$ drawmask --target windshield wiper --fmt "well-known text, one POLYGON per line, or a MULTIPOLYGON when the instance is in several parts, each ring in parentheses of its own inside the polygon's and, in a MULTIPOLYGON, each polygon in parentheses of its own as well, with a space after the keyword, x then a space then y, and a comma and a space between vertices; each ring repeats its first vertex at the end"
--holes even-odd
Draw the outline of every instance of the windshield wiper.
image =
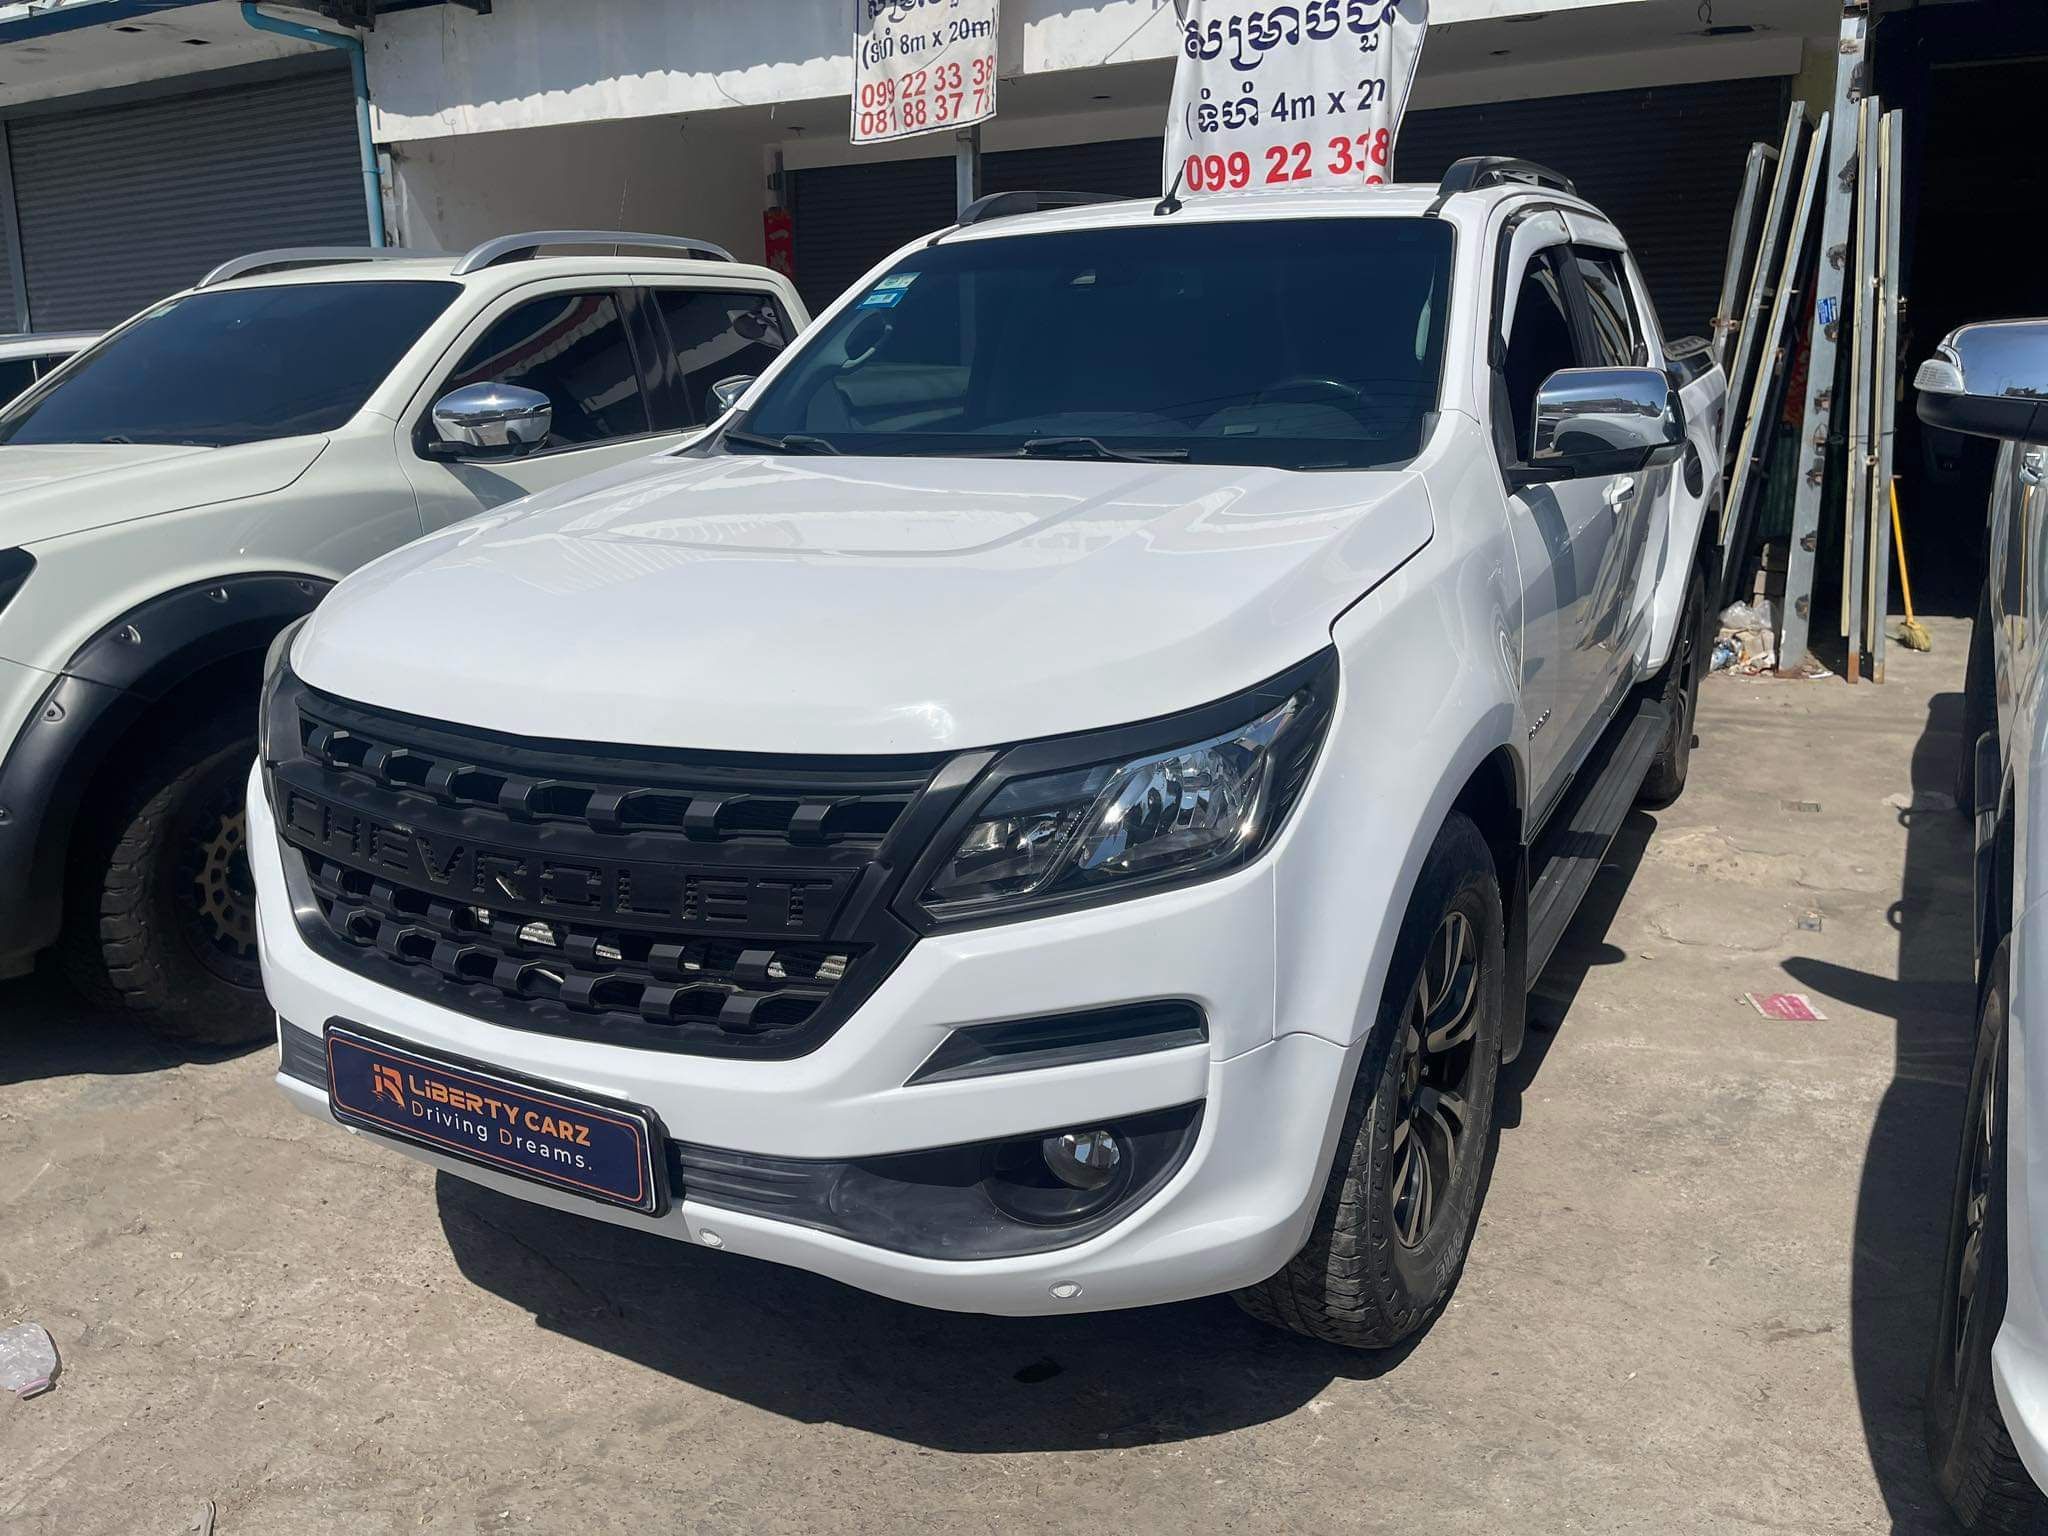
POLYGON ((1130 452, 1111 448, 1092 436, 1067 435, 1026 439, 1016 450, 996 456, 1005 457, 1062 457, 1145 463, 1184 461, 1190 456, 1187 449, 1170 449, 1142 452, 1130 452))
POLYGON ((813 435, 796 433, 779 436, 753 433, 729 427, 722 435, 725 441, 773 452, 838 454, 839 450, 826 439, 813 435))

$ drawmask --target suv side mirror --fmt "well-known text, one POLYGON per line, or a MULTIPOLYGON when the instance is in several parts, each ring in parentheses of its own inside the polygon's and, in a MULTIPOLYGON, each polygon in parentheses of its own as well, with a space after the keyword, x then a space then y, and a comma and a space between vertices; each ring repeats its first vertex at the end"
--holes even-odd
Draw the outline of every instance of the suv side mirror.
POLYGON ((1926 425, 1966 434, 2029 441, 2048 441, 2048 320, 1971 323, 1950 333, 1916 372, 1918 418, 1926 425))
POLYGON ((710 386, 710 398, 717 412, 722 413, 731 409, 755 381, 757 375, 737 375, 718 380, 710 386))
POLYGON ((544 393, 518 386, 495 383, 482 383, 461 387, 441 397, 431 411, 437 441, 429 447, 436 457, 471 458, 519 457, 537 450, 550 434, 552 413, 551 403, 544 393))
POLYGON ((1553 373, 1540 388, 1536 399, 1532 451, 1528 464, 1520 468, 1519 479, 1529 482, 1631 473, 1679 459, 1685 449, 1685 422, 1671 379, 1658 368, 1570 368, 1553 373))

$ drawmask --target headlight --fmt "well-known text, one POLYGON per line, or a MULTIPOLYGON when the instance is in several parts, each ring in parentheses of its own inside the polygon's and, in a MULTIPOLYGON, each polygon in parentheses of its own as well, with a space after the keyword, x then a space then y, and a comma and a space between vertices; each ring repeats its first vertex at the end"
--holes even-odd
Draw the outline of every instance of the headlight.
POLYGON ((1120 896, 1223 872, 1255 857, 1277 831, 1305 782, 1329 719, 1335 684, 1335 652, 1327 652, 1245 695, 1151 727, 1016 748, 1002 757, 950 842, 950 850, 925 877, 919 903, 924 918, 942 923, 1120 896), (1125 741, 1139 750, 1087 759, 1125 741))
POLYGON ((302 617, 285 626, 273 640, 266 657, 258 705, 258 728, 259 750, 266 767, 298 753, 296 688, 287 686, 293 679, 288 665, 292 642, 307 620, 302 617))

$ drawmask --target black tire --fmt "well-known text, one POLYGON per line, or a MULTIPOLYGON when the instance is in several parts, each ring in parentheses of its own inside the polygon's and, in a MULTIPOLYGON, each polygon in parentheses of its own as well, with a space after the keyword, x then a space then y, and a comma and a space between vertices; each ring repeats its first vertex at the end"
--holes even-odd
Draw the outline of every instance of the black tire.
POLYGON ((155 742, 133 753, 142 766, 133 776, 104 786, 82 821, 69 872, 70 907, 59 958, 68 977, 91 1004, 125 1010, 149 1030, 178 1041, 225 1045, 253 1042, 274 1033, 274 1019, 260 987, 245 837, 244 788, 256 746, 240 713, 155 742))
POLYGON ((1504 972, 1502 911, 1498 880, 1487 845, 1469 818, 1453 813, 1431 849, 1398 935, 1386 990, 1352 1091, 1332 1166, 1309 1240, 1288 1264, 1265 1282, 1234 1293, 1239 1306, 1255 1318, 1324 1341, 1367 1350, 1390 1347, 1427 1326, 1446 1305, 1462 1270, 1478 1214, 1493 1122, 1499 1064, 1504 972), (1452 952, 1462 922, 1469 976, 1452 952), (1452 1103, 1463 1103, 1463 1128, 1454 1133, 1452 1103), (1425 1036, 1447 1042, 1443 1050, 1421 1050, 1425 1036), (1433 1030, 1417 1029, 1431 1015, 1443 1021, 1433 1030))
POLYGON ((1674 803, 1685 787, 1695 730, 1701 666, 1707 651, 1705 631, 1705 577, 1697 567, 1689 580, 1672 651, 1659 681, 1659 695, 1669 717, 1664 739, 1640 790, 1637 803, 1654 810, 1674 803))
POLYGON ((1965 1531, 1991 1533, 2048 1532, 2048 1502, 2017 1456, 1996 1399, 1991 1376, 1991 1348, 2005 1311, 2007 1287, 2006 1255, 2007 945, 2002 944, 1993 958, 1981 1016, 1953 1200, 1940 1314, 1926 1400, 1926 1430, 1936 1482, 1965 1531))
POLYGON ((1988 586, 1982 591, 1977 615, 1973 623, 1967 657, 1963 704, 1962 742, 1957 765, 1954 796, 1959 811, 1968 818, 1975 812, 1975 767, 1976 743, 1984 733, 1996 730, 1995 664, 1992 649, 1992 624, 1988 586))

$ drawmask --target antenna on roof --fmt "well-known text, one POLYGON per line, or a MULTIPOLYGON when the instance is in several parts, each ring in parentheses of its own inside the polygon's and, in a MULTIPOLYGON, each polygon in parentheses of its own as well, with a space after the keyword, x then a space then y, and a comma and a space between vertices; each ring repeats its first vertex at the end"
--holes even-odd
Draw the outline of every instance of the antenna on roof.
POLYGON ((1184 161, 1176 172, 1175 178, 1166 194, 1155 207, 1154 212, 1155 217, 1177 213, 1183 205, 1177 194, 1186 173, 1186 165, 1184 161))

